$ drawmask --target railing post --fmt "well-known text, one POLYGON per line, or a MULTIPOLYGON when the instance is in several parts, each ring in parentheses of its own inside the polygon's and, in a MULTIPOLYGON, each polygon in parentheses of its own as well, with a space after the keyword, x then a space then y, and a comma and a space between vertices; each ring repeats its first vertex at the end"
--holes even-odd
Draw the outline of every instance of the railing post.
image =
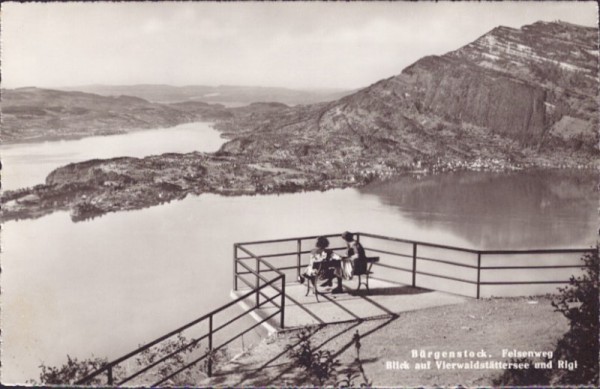
POLYGON ((476 298, 479 299, 480 297, 480 283, 481 265, 481 252, 478 252, 478 256, 477 273, 477 291, 476 298))
POLYGON ((285 322, 285 289, 286 279, 285 274, 282 274, 281 298, 281 303, 280 314, 281 312, 280 319, 280 328, 284 330, 285 322))
POLYGON ((258 258, 256 258, 256 279, 255 283, 256 295, 256 307, 260 306, 259 305, 259 299, 260 277, 259 279, 260 271, 260 262, 258 258))
POLYGON ((301 239, 297 239, 297 278, 299 278, 301 273, 301 253, 302 249, 301 248, 301 239))
POLYGON ((110 365, 107 371, 108 378, 107 380, 107 384, 110 386, 114 385, 113 384, 113 376, 112 365, 110 365))
POLYGON ((417 243, 413 243, 413 258, 412 285, 414 287, 416 287, 416 275, 417 255, 417 243))
POLYGON ((209 328, 208 343, 209 353, 207 363, 207 373, 208 377, 212 377, 212 360, 213 356, 212 353, 213 345, 212 341, 213 327, 213 317, 212 313, 209 317, 209 328))
POLYGON ((238 280, 237 278, 238 274, 238 270, 237 266, 238 258, 237 256, 238 250, 237 244, 234 244, 233 255, 233 285, 234 291, 238 291, 238 280))

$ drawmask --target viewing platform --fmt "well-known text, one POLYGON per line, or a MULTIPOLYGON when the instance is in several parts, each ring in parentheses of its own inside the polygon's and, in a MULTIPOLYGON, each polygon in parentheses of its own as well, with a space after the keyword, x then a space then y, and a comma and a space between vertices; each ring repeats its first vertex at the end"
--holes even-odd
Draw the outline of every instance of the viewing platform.
MULTIPOLYGON (((239 243, 233 245, 233 280, 232 301, 207 313, 184 325, 106 364, 77 381, 76 385, 90 384, 129 385, 160 386, 203 362, 205 375, 212 378, 214 356, 244 339, 244 335, 264 327, 270 332, 301 328, 306 326, 353 322, 367 324, 369 320, 385 318, 400 319, 405 312, 450 305, 460 306, 471 298, 494 296, 530 296, 557 292, 557 286, 568 284, 570 276, 582 274, 581 256, 593 252, 593 248, 512 250, 487 250, 464 248, 358 232, 355 236, 365 250, 365 257, 373 259, 361 277, 368 277, 369 288, 359 286, 357 276, 344 281, 341 293, 332 293, 332 288, 319 286, 324 281, 317 281, 318 296, 312 288, 307 292, 307 281, 302 284, 298 282, 298 277, 309 263, 309 256, 318 236, 310 236, 239 243), (176 339, 180 342, 174 350, 134 371, 121 372, 135 358, 168 342, 172 344, 176 339), (156 374, 162 364, 184 354, 188 355, 182 366, 165 374, 156 374)), ((347 246, 340 234, 329 234, 330 249, 345 258, 347 246)))
MULTIPOLYGON (((320 324, 330 324, 397 316, 404 312, 439 306, 464 303, 468 298, 443 292, 430 290, 404 285, 395 284, 372 277, 370 281, 370 292, 363 287, 356 291, 358 282, 355 278, 343 282, 344 293, 332 294, 330 288, 319 287, 319 301, 316 300, 312 288, 306 296, 306 285, 296 282, 290 283, 286 286, 285 325, 287 329, 320 324)), ((257 318, 263 319, 277 313, 278 307, 266 305, 256 311, 257 318)), ((255 295, 246 297, 240 304, 247 310, 255 303, 255 295)), ((275 317, 265 324, 271 333, 275 331, 279 324, 275 317)), ((232 297, 236 299, 250 291, 249 287, 232 292, 232 297)), ((264 293, 270 298, 276 295, 276 291, 270 288, 264 293)))
MULTIPOLYGON (((524 296, 556 292, 556 286, 567 284, 570 276, 581 272, 580 256, 592 249, 482 250, 407 240, 361 232, 354 235, 364 248, 367 257, 378 255, 377 260, 370 269, 370 289, 358 288, 359 280, 343 280, 343 293, 332 293, 330 288, 318 287, 318 298, 312 288, 307 292, 307 286, 298 282, 298 277, 308 265, 310 253, 318 236, 311 236, 239 243, 234 244, 232 298, 249 314, 271 331, 313 325, 320 325, 395 316, 404 312, 439 306, 463 303, 468 298, 477 298, 489 296, 524 296)), ((325 235, 331 242, 330 250, 344 257, 347 247, 340 234, 325 235)))

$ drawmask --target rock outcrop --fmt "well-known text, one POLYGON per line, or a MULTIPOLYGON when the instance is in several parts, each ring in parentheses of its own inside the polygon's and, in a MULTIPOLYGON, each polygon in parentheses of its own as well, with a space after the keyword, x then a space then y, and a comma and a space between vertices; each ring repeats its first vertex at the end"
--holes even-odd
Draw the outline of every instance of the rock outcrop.
MULTIPOLYGON (((540 22, 518 29, 498 27, 470 44, 445 55, 425 57, 403 70, 401 74, 378 82, 349 96, 312 110, 304 109, 304 114, 297 122, 288 119, 295 115, 289 110, 279 112, 259 129, 270 137, 260 137, 253 133, 243 134, 231 144, 224 146, 224 150, 254 154, 257 150, 272 149, 271 139, 289 138, 293 149, 286 148, 287 153, 301 157, 305 151, 333 155, 343 153, 380 155, 391 152, 395 161, 429 160, 436 157, 450 160, 482 157, 527 160, 533 155, 547 157, 564 149, 563 155, 578 154, 592 160, 597 153, 598 136, 596 129, 598 124, 596 98, 598 91, 597 69, 598 65, 597 29, 560 22, 540 22)), ((238 127, 245 127, 243 120, 236 118, 238 127)))

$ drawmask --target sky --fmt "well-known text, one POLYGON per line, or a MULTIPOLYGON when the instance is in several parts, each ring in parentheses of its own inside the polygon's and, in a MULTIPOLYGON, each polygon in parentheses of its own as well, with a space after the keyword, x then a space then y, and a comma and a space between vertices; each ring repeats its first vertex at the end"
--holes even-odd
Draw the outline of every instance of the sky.
POLYGON ((11 88, 27 86, 54 87, 96 84, 128 85, 135 84, 275 86, 301 89, 355 89, 400 73, 403 69, 425 55, 440 55, 465 45, 499 25, 517 28, 541 20, 547 21, 560 20, 588 26, 597 26, 597 7, 595 2, 546 2, 445 3, 419 2, 262 3, 151 2, 29 3, 3 3, 1 15, 1 57, 2 87, 11 88))

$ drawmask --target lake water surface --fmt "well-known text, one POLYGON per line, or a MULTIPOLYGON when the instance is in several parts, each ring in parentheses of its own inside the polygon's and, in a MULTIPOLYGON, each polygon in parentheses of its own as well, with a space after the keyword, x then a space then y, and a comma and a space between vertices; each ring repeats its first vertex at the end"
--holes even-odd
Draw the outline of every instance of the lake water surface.
POLYGON ((2 172, 2 189, 7 190, 12 190, 44 183, 46 177, 52 170, 70 163, 100 158, 110 158, 123 156, 140 157, 168 152, 183 153, 197 151, 212 152, 217 150, 224 142, 219 133, 210 127, 210 123, 197 122, 183 124, 169 128, 139 131, 117 135, 88 137, 76 140, 69 140, 38 143, 12 144, 0 146, 0 156, 4 168, 2 172))
MULTIPOLYGON (((407 177, 385 182, 375 182, 365 188, 266 196, 225 197, 208 194, 142 210, 109 214, 86 222, 72 223, 67 212, 59 212, 34 220, 11 221, 2 226, 2 376, 5 383, 18 382, 37 377, 39 364, 57 365, 65 362, 67 355, 83 358, 93 355, 114 358, 229 301, 229 292, 232 287, 232 244, 236 242, 321 234, 352 230, 464 247, 507 248, 589 247, 595 242, 597 194, 594 188, 594 175, 573 171, 538 171, 505 174, 491 173, 456 173, 418 178, 407 177)), ((63 153, 58 146, 52 146, 56 155, 63 153)), ((183 150, 163 149, 151 153, 183 150)), ((52 160, 55 156, 50 153, 43 157, 52 160)), ((37 145, 22 145, 27 149, 37 145)))

